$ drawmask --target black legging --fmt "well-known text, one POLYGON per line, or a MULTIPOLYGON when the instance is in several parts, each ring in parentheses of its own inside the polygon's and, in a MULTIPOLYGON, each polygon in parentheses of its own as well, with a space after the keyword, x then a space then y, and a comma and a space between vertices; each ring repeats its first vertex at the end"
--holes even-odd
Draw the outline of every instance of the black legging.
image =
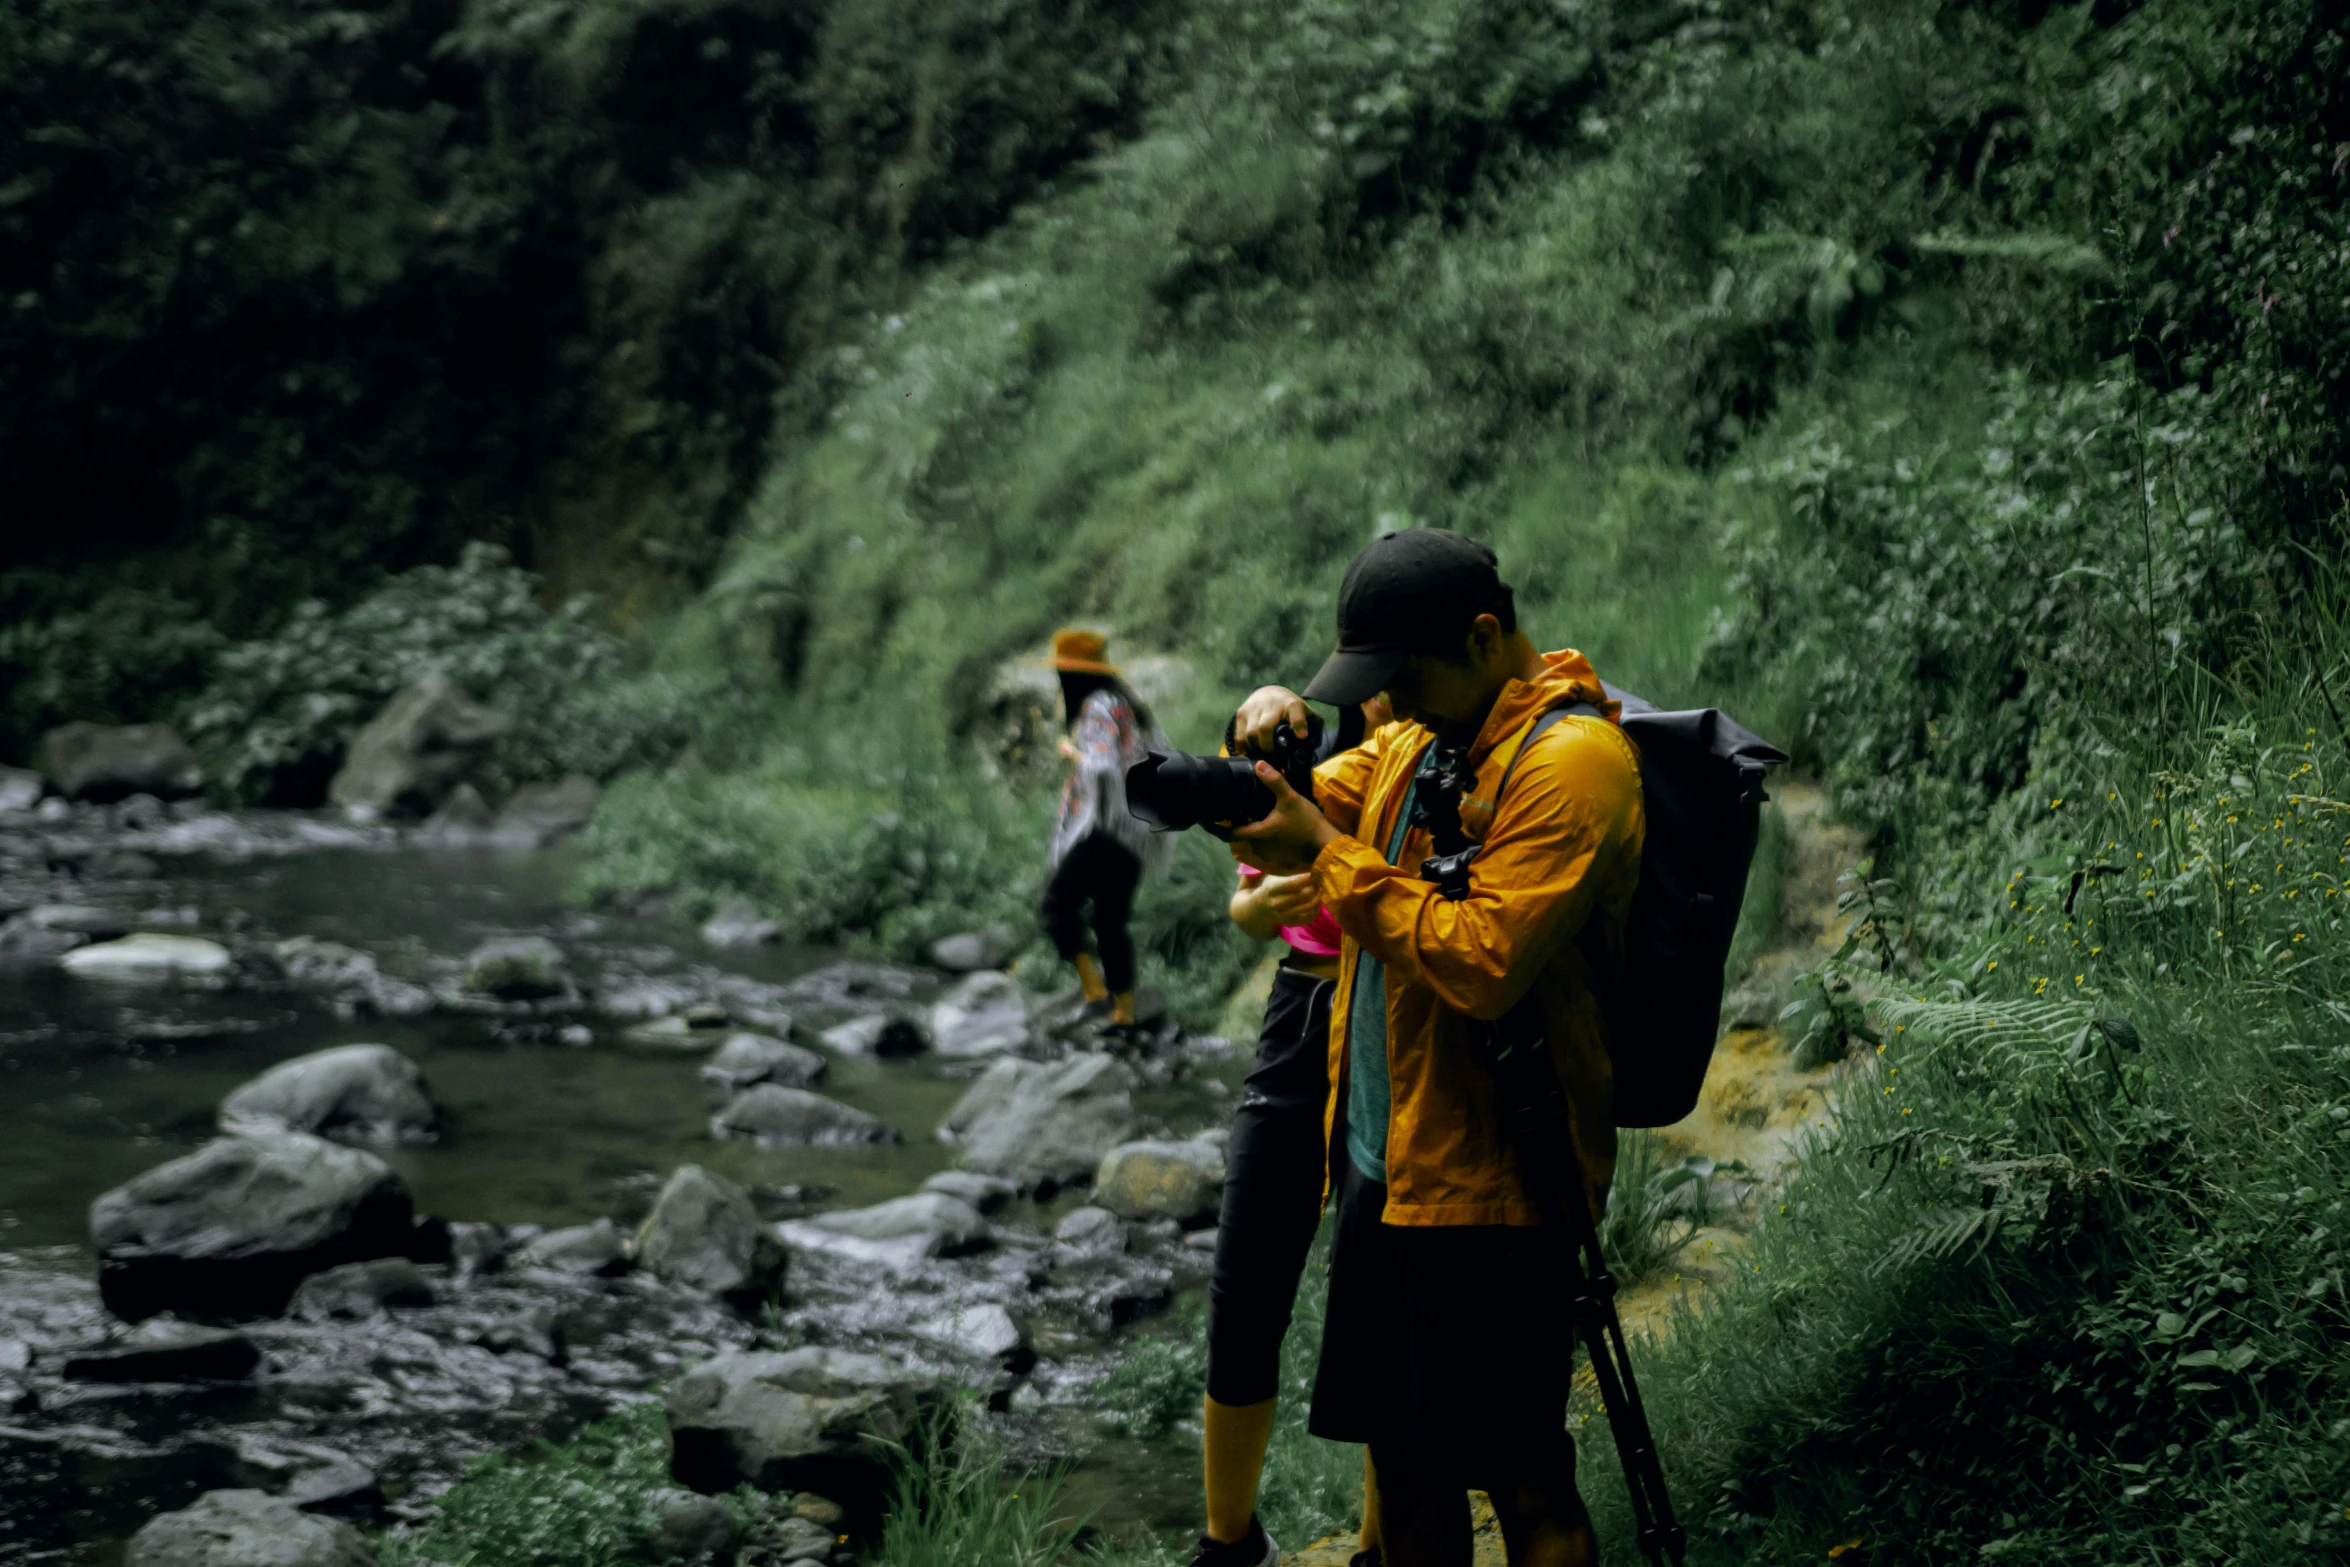
POLYGON ((1135 987, 1135 955, 1127 924, 1142 867, 1139 858, 1110 836, 1094 832, 1073 845, 1054 870, 1043 892, 1039 921, 1061 957, 1072 962, 1085 950, 1085 904, 1092 903, 1092 926, 1105 982, 1111 992, 1122 995, 1135 987))
POLYGON ((1258 1403, 1277 1394, 1280 1344, 1289 1324, 1300 1277, 1320 1219, 1330 1012, 1335 983, 1283 966, 1276 977, 1262 1024, 1257 1054, 1231 1129, 1209 1299, 1207 1393, 1227 1407, 1258 1403))

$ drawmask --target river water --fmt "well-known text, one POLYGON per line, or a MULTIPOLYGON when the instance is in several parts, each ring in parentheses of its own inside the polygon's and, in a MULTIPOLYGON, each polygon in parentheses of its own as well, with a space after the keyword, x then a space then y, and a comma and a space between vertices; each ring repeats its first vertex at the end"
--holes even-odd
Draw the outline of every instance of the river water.
MULTIPOLYGON (((62 1340, 103 1332, 89 1287, 88 1206, 96 1195, 211 1138, 220 1099, 276 1061, 330 1046, 368 1040, 394 1046, 421 1066, 443 1115, 434 1143, 387 1152, 424 1211, 452 1221, 554 1227, 640 1216, 670 1170, 692 1161, 749 1186, 772 1213, 860 1206, 909 1193, 952 1158, 930 1131, 964 1091, 971 1070, 927 1056, 887 1061, 831 1053, 822 1091, 885 1119, 903 1138, 888 1146, 770 1149, 711 1139, 698 1055, 628 1042, 629 1021, 588 1007, 546 1018, 450 1005, 466 954, 491 937, 540 934, 556 940, 583 987, 603 996, 636 987, 722 995, 775 1030, 788 1008, 801 1041, 860 1006, 822 983, 841 955, 808 948, 709 949, 684 924, 654 914, 586 914, 566 904, 569 849, 433 848, 315 818, 269 813, 234 817, 148 808, 0 819, 0 916, 33 905, 69 903, 119 912, 130 927, 204 934, 256 955, 301 935, 370 954, 385 975, 436 991, 444 1003, 413 1016, 349 1015, 348 996, 267 980, 215 989, 92 982, 39 955, 0 955, 0 1343, 49 1323, 62 1340)), ((593 1392, 501 1393, 504 1410, 463 1408, 463 1389, 445 1393, 446 1427, 401 1431, 397 1408, 346 1442, 419 1497, 446 1482, 462 1454, 561 1430, 753 1330, 673 1302, 614 1339, 593 1392)), ((92 1481, 90 1461, 20 1464, 1 1453, 0 1561, 108 1562, 146 1514, 202 1487, 170 1467, 92 1481)), ((1065 1333, 1056 1408, 1030 1431, 1029 1451, 1079 1456, 1078 1492, 1105 1523, 1179 1527, 1195 1507, 1195 1466, 1181 1442, 1155 1449, 1103 1435, 1070 1391, 1116 1359, 1114 1339, 1086 1346, 1065 1333)), ((50 1426, 159 1443, 158 1422, 200 1427, 260 1418, 247 1403, 167 1402, 133 1420, 100 1403, 42 1412, 50 1426)), ((1237 1064, 1136 1094, 1140 1134, 1184 1132, 1219 1120, 1239 1076, 1237 1064)), ((875 969, 899 1006, 926 1002, 946 976, 875 969)), ((1080 1195, 1018 1208, 1001 1223, 1041 1232, 1080 1195)), ((18 1403, 17 1437, 43 1423, 26 1412, 36 1400, 18 1403)), ((342 1352, 292 1343, 272 1356, 342 1352)), ((108 1449, 104 1475, 132 1472, 108 1449)))

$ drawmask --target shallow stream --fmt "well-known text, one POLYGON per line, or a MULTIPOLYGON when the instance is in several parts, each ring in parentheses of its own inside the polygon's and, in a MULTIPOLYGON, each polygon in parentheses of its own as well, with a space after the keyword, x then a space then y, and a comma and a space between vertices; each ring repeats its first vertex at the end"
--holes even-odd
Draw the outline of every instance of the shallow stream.
MULTIPOLYGON (((436 1141, 387 1153, 424 1211, 454 1221, 554 1227, 638 1216, 677 1164, 702 1163, 750 1187, 772 1215, 870 1204, 909 1193, 952 1158, 930 1131, 964 1091, 973 1064, 829 1055, 821 1091, 881 1117, 903 1135, 894 1146, 770 1149, 712 1139, 698 1053, 628 1042, 629 1020, 591 1008, 540 1015, 449 1005, 466 954, 490 937, 540 935, 556 940, 580 984, 605 997, 632 987, 724 994, 738 1015, 793 1018, 800 1041, 874 1003, 820 983, 838 953, 794 948, 708 949, 690 928, 660 915, 584 915, 563 901, 572 861, 567 849, 429 848, 312 817, 82 809, 0 820, 0 913, 68 903, 120 912, 130 927, 205 934, 252 953, 301 935, 369 953, 386 976, 437 991, 443 1003, 412 1016, 351 1016, 347 997, 270 981, 216 989, 90 981, 37 954, 0 955, 0 1354, 13 1333, 39 1361, 107 1330, 89 1286, 88 1210, 93 1197, 208 1139, 223 1095, 280 1060, 329 1046, 369 1040, 393 1046, 420 1065, 443 1114, 436 1141)), ((120 1399, 78 1391, 1 1414, 0 1481, 0 1561, 108 1562, 147 1513, 210 1483, 157 1460, 174 1436, 236 1426, 314 1436, 333 1422, 304 1426, 241 1395, 170 1400, 128 1416, 120 1399)), ((385 1474, 387 1494, 429 1495, 463 1454, 574 1426, 617 1398, 642 1395, 678 1365, 756 1331, 693 1303, 667 1302, 633 1317, 602 1359, 469 1405, 457 1367, 407 1376, 417 1399, 328 1433, 385 1474)), ((1051 1408, 1031 1417, 1029 1451, 1081 1453, 1078 1491, 1103 1525, 1177 1526, 1195 1505, 1195 1462, 1181 1441, 1157 1451, 1100 1435, 1083 1414, 1082 1385, 1116 1358, 1115 1340, 1062 1329, 1035 1376, 1051 1408)), ((1238 1065, 1137 1093, 1138 1135, 1195 1129, 1221 1118, 1238 1065)), ((356 1353, 286 1325, 264 1347, 310 1366, 356 1353)), ((926 1002, 946 976, 879 970, 900 1005, 926 1002)), ((1037 1234, 1081 1194, 1017 1208, 998 1223, 1037 1234)), ((352 1378, 403 1386, 379 1344, 352 1378)), ((1182 1249, 1167 1242, 1177 1288, 1186 1287, 1182 1249)))

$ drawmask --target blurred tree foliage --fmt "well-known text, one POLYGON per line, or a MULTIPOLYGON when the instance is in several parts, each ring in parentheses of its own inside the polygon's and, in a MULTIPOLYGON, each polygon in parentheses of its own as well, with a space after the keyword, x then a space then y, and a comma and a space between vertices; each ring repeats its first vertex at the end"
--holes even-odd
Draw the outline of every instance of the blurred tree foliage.
POLYGON ((351 6, 268 0, 185 6, 138 0, 7 0, 0 17, 0 459, 11 493, 8 557, 0 563, 0 681, 13 687, 0 752, 21 752, 37 727, 68 717, 141 718, 200 681, 211 642, 266 631, 296 602, 345 602, 383 576, 489 539, 570 589, 597 586, 622 618, 639 617, 699 582, 768 451, 778 393, 810 350, 892 297, 901 270, 984 230, 1072 161, 1133 124, 1161 57, 1173 0, 475 0, 388 0, 351 6))

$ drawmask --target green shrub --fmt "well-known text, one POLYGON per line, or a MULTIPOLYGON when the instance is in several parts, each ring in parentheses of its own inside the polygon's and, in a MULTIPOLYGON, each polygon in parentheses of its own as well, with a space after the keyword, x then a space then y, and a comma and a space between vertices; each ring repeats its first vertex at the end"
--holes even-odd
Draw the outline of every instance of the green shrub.
POLYGON ((185 709, 184 724, 216 788, 243 802, 315 804, 353 734, 395 693, 429 671, 444 672, 469 694, 507 712, 513 724, 494 751, 484 779, 494 790, 575 771, 601 776, 656 760, 682 738, 677 691, 654 679, 630 684, 622 645, 590 623, 585 600, 550 615, 539 603, 537 580, 514 567, 495 545, 469 545, 456 567, 420 567, 399 576, 338 615, 316 600, 303 603, 276 635, 220 651, 205 690, 185 709))
POLYGON ((459 1483, 434 1502, 429 1520, 418 1529, 389 1531, 378 1539, 378 1554, 385 1567, 603 1567, 646 1560, 645 1539, 656 1520, 659 1501, 675 1489, 668 1475, 667 1432, 658 1401, 646 1401, 588 1426, 571 1442, 519 1457, 496 1455, 476 1460, 459 1483))

